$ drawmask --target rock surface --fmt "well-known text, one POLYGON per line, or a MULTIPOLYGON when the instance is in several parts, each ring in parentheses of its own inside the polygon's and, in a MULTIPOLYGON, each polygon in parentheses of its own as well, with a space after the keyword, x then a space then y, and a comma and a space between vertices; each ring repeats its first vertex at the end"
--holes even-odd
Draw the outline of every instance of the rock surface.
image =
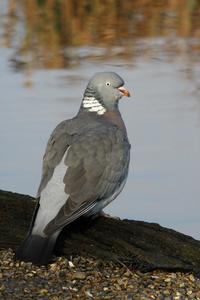
MULTIPOLYGON (((156 269, 162 269, 170 271, 193 272, 196 276, 200 276, 200 242, 190 237, 170 229, 164 228, 157 224, 130 220, 118 220, 102 217, 92 220, 88 220, 84 218, 80 219, 64 228, 57 242, 54 253, 57 255, 65 255, 67 259, 74 256, 79 255, 86 257, 91 257, 94 259, 101 259, 115 262, 119 262, 130 269, 136 269, 142 271, 150 271, 156 269)), ((0 242, 0 249, 6 249, 11 248, 16 250, 28 230, 35 204, 33 197, 0 190, 0 201, 1 205, 0 216, 1 221, 0 226, 0 231, 1 235, 0 242)))

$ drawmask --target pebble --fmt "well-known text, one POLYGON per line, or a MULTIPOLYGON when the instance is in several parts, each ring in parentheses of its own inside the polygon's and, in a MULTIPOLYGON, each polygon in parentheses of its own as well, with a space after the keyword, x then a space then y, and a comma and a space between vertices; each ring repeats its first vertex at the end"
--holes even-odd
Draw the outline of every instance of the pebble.
POLYGON ((144 300, 154 299, 157 300, 172 300, 193 299, 200 300, 200 279, 189 273, 173 272, 168 272, 159 270, 155 270, 151 272, 143 273, 134 270, 130 270, 123 264, 118 261, 112 262, 77 256, 68 260, 64 257, 54 257, 54 262, 46 266, 35 266, 31 263, 19 262, 14 262, 12 249, 0 251, 0 299, 50 299, 57 300, 80 299, 93 299, 97 300, 108 299, 117 299, 121 300, 125 299, 144 300))
POLYGON ((77 279, 84 280, 86 277, 86 273, 77 271, 77 272, 74 273, 72 277, 75 279, 77 279))

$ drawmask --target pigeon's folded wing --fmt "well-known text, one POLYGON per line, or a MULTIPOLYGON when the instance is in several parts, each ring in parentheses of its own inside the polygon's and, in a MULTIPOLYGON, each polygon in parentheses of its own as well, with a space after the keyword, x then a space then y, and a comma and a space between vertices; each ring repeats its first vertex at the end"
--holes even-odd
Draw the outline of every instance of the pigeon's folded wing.
POLYGON ((126 179, 128 172, 128 168, 130 156, 129 151, 130 146, 126 134, 114 126, 110 126, 105 124, 89 130, 83 135, 77 136, 68 150, 65 162, 68 168, 63 180, 65 185, 65 193, 69 196, 66 202, 55 217, 46 227, 43 231, 48 235, 49 235, 76 219, 80 216, 85 214, 101 201, 104 199, 109 199, 119 188, 122 182, 126 179))

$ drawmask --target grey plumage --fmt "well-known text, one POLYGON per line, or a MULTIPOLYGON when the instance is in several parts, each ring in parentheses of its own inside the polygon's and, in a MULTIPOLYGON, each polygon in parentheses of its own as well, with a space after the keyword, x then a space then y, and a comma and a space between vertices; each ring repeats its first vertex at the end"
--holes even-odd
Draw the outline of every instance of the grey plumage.
POLYGON ((37 202, 29 232, 17 251, 15 258, 20 260, 31 261, 36 264, 43 264, 47 263, 52 253, 57 237, 64 226, 81 216, 90 216, 95 214, 103 209, 107 205, 116 198, 123 188, 128 174, 128 169, 130 157, 130 147, 126 132, 125 126, 118 109, 118 101, 123 95, 130 96, 130 94, 123 88, 124 82, 116 73, 110 72, 102 72, 94 75, 89 82, 86 88, 79 112, 73 119, 62 122, 55 128, 48 141, 43 161, 42 176, 37 196, 37 202))

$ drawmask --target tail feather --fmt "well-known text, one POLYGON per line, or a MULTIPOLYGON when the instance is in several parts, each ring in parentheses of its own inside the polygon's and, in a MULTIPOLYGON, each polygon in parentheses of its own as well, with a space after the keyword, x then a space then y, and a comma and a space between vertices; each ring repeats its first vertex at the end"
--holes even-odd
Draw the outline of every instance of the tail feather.
POLYGON ((31 262, 37 265, 42 265, 47 264, 51 256, 58 236, 60 232, 61 231, 59 231, 48 237, 43 237, 38 235, 28 234, 22 242, 20 246, 15 255, 15 260, 18 260, 27 262, 31 262))

